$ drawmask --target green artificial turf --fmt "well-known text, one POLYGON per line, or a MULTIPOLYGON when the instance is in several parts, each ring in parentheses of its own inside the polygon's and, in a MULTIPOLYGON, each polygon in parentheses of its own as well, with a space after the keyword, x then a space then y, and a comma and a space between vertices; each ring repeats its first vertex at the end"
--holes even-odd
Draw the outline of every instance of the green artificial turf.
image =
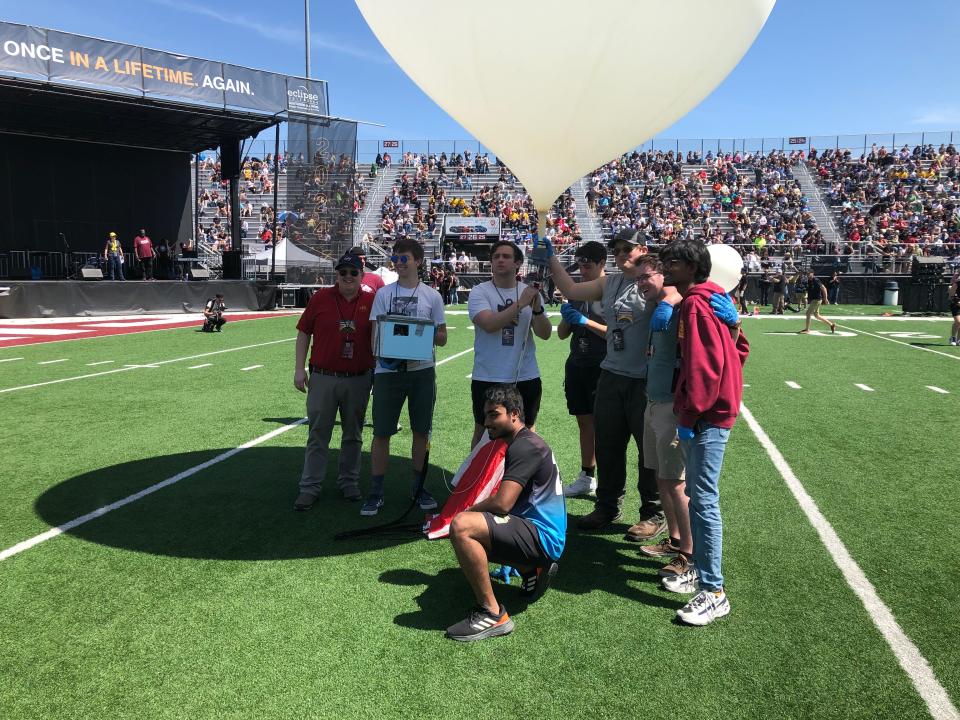
MULTIPOLYGON (((392 518, 405 506, 409 480, 409 430, 394 437, 386 507, 377 519, 366 519, 328 483, 310 513, 293 513, 306 430, 302 425, 0 563, 0 706, 3 718, 303 718, 517 717, 920 718, 926 708, 750 430, 742 420, 731 435, 721 488, 725 528, 725 571, 733 613, 709 628, 682 628, 671 619, 684 599, 658 588, 655 562, 620 537, 636 516, 637 490, 629 488, 623 522, 609 532, 589 535, 571 528, 556 584, 538 603, 524 607, 513 588, 495 587, 517 623, 513 635, 476 644, 452 643, 442 633, 474 602, 446 541, 428 542, 413 535, 334 541, 333 534, 392 518)), ((957 613, 951 607, 960 579, 949 567, 959 548, 951 523, 959 510, 948 434, 960 391, 957 349, 936 345, 950 358, 863 334, 852 337, 799 336, 785 319, 750 319, 744 324, 752 345, 743 398, 953 698, 960 698, 957 613)), ((294 317, 231 324, 220 335, 198 335, 193 328, 5 349, 0 356, 25 358, 0 366, 0 390, 90 373, 86 363, 109 359, 124 364, 174 362, 1 394, 3 458, 0 550, 176 474, 303 417, 305 398, 292 387, 294 317), (262 346, 186 360, 193 355, 271 342, 262 346), (41 366, 36 363, 61 357, 70 362, 41 366)), ((438 367, 438 394, 428 487, 438 496, 470 447, 469 352, 438 367)), ((538 425, 569 482, 579 467, 576 425, 565 411, 561 378, 567 343, 537 343, 545 396, 538 425)), ((950 324, 857 319, 842 325, 868 332, 946 333, 950 324)), ((437 354, 444 360, 472 346, 466 315, 449 315, 450 343, 437 354)), ((571 520, 590 511, 589 500, 569 501, 571 520)), ((941 340, 900 336, 907 345, 941 340)))

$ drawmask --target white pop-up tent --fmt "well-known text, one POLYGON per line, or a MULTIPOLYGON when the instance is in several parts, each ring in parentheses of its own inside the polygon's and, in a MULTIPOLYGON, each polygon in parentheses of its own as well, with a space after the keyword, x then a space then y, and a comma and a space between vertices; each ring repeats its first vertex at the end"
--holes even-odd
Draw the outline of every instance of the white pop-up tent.
MULTIPOLYGON (((283 271, 288 265, 292 267, 305 266, 332 267, 332 262, 328 259, 308 252, 295 245, 284 238, 278 244, 276 248, 275 263, 278 270, 283 271)), ((273 248, 268 248, 255 255, 258 264, 270 265, 273 254, 273 248)))

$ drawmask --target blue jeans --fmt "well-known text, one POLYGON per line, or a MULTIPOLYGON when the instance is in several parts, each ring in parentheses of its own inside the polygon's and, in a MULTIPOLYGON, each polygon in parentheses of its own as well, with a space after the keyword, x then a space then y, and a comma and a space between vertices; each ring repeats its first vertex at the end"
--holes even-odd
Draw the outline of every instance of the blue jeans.
POLYGON ((693 440, 680 440, 684 452, 686 471, 686 493, 689 498, 689 511, 694 550, 693 557, 701 588, 711 590, 719 590, 724 586, 721 568, 722 554, 722 524, 719 505, 719 482, 725 449, 731 431, 702 421, 697 423, 693 440))
POLYGON ((108 264, 109 280, 124 280, 124 277, 121 260, 117 254, 110 254, 108 257, 108 264))

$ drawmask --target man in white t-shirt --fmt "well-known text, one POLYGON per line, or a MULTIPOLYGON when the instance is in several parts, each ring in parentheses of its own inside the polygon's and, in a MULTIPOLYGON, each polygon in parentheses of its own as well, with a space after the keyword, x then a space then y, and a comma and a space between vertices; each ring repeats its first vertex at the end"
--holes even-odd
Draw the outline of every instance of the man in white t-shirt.
MULTIPOLYGON (((412 464, 415 487, 423 470, 427 444, 431 428, 436 393, 434 361, 400 361, 379 357, 374 376, 373 414, 374 436, 371 449, 371 486, 369 495, 359 513, 366 516, 376 515, 383 505, 383 485, 389 457, 390 439, 398 430, 397 424, 404 402, 408 403, 409 420, 413 436, 412 449, 412 464)), ((376 356, 377 320, 379 315, 393 314, 432 320, 435 325, 434 345, 445 346, 447 338, 443 300, 438 292, 420 281, 420 271, 424 257, 423 246, 415 240, 404 238, 396 242, 391 260, 399 276, 398 280, 378 290, 369 316, 373 324, 373 348, 376 356)), ((421 510, 437 508, 437 501, 425 490, 421 490, 418 500, 421 510)))
POLYGON ((494 385, 515 383, 523 399, 526 427, 534 428, 542 393, 542 386, 531 331, 544 340, 551 338, 552 326, 545 314, 539 290, 517 281, 517 275, 525 256, 515 243, 501 239, 491 247, 492 279, 471 289, 468 305, 469 316, 475 327, 474 360, 471 388, 475 426, 471 447, 476 446, 484 432, 484 406, 486 389, 494 385))

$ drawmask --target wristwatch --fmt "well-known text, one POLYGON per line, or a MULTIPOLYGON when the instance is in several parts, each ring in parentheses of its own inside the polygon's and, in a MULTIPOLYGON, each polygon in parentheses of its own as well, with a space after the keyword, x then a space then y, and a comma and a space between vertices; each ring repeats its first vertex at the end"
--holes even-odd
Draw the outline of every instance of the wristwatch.
POLYGON ((544 314, 545 310, 542 308, 538 311, 533 310, 532 313, 533 315, 538 316, 544 314))

